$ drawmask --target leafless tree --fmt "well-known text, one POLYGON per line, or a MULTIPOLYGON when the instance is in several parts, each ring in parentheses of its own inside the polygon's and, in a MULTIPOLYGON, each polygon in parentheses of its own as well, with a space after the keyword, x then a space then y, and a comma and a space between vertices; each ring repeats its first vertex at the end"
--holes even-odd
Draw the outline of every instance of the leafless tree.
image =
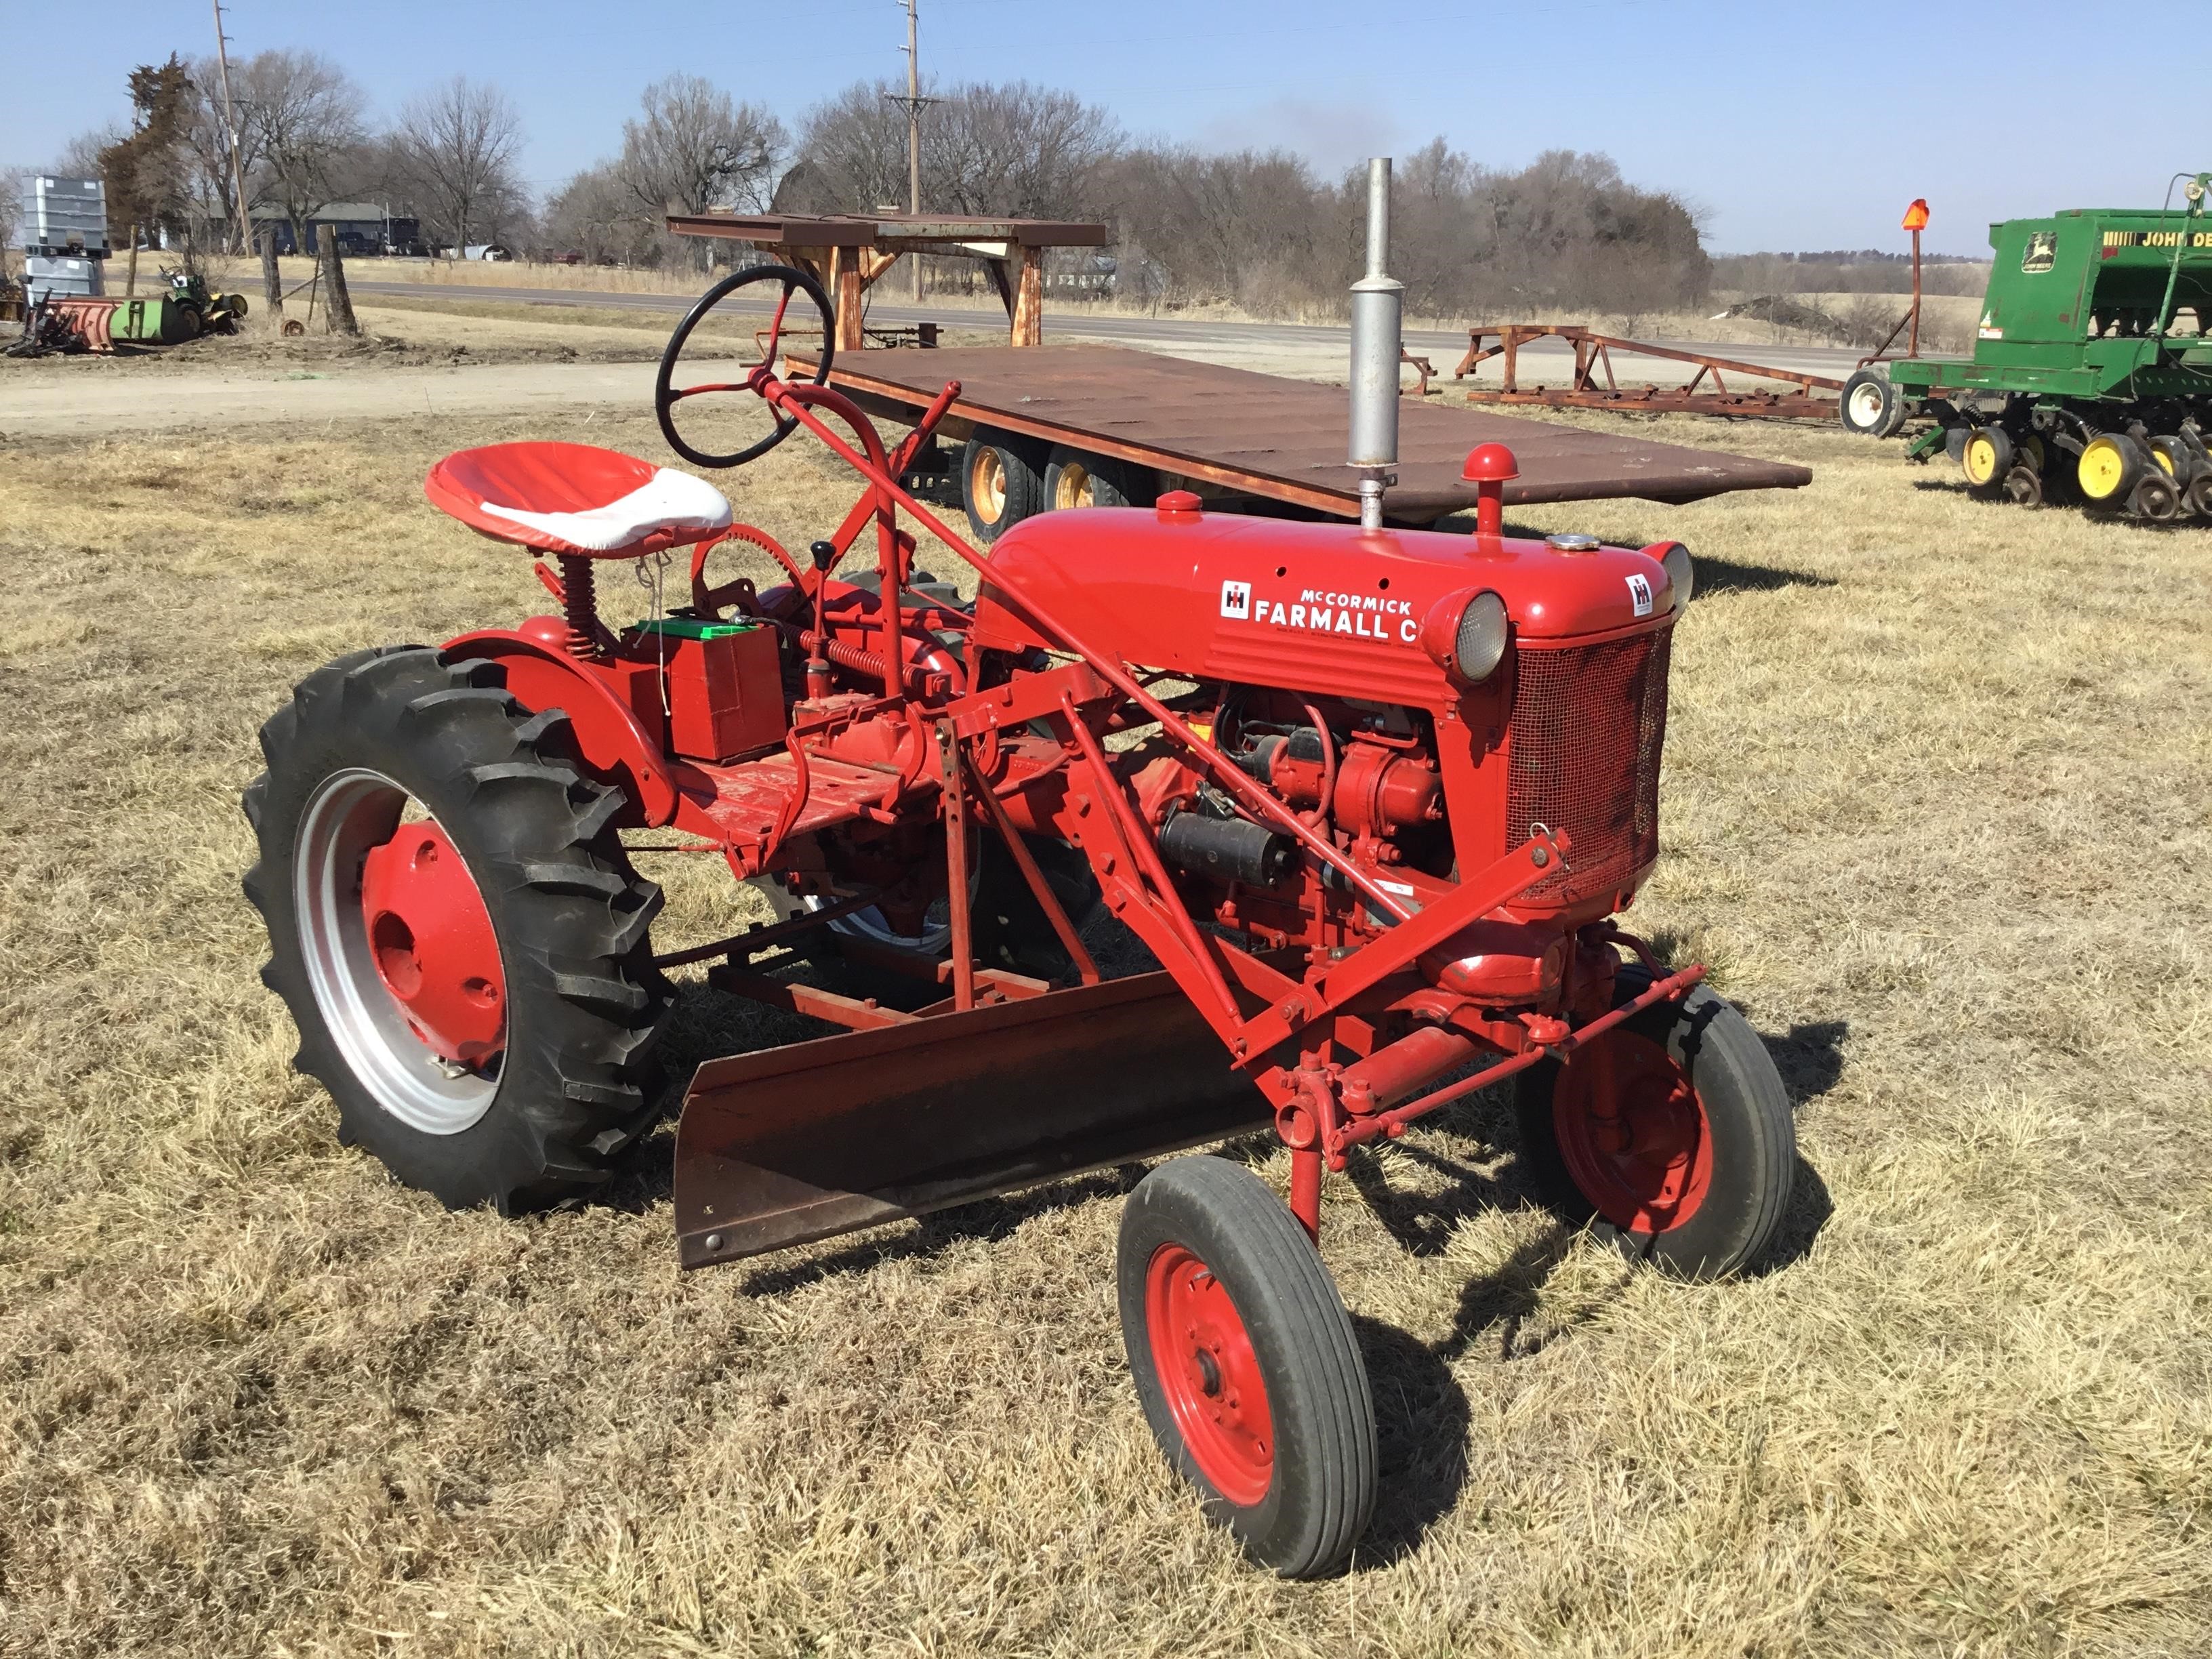
POLYGON ((695 214, 717 208, 758 209, 766 205, 769 186, 787 139, 783 125, 770 111, 749 102, 733 102, 729 94, 700 76, 678 73, 648 86, 642 95, 641 116, 625 122, 623 147, 614 170, 626 193, 657 228, 670 208, 695 214))
MULTIPOLYGON (((1097 167, 1120 149, 1121 136, 1110 114, 1069 93, 1017 82, 933 88, 921 142, 922 193, 925 207, 948 212, 1042 217, 1079 215, 1091 202, 1097 167)), ((890 98, 895 88, 885 82, 858 83, 811 110, 804 123, 799 155, 819 175, 823 186, 848 210, 865 210, 906 198, 906 118, 890 98)))
MULTIPOLYGON (((249 208, 259 203, 281 210, 292 227, 295 249, 306 252, 307 222, 315 212, 351 185, 367 135, 363 91, 337 64, 314 52, 264 51, 233 66, 233 103, 254 158, 248 177, 249 208)), ((203 75, 204 100, 213 79, 203 75)), ((212 122, 220 130, 219 107, 212 122)))
POLYGON ((522 140, 520 117, 510 100, 497 88, 458 77, 407 102, 391 140, 390 153, 428 228, 439 239, 449 236, 457 256, 465 256, 471 230, 481 231, 521 210, 526 198, 514 167, 522 140))
POLYGON ((610 162, 574 175, 546 204, 544 234, 549 246, 575 251, 592 262, 614 261, 627 264, 645 262, 664 240, 661 214, 647 212, 617 174, 617 165, 610 162))
POLYGON ((20 222, 22 193, 33 174, 31 169, 19 166, 0 166, 0 277, 6 277, 9 252, 17 244, 17 228, 20 222))
POLYGON ((57 176, 89 178, 99 176, 99 157, 101 152, 128 136, 128 127, 112 122, 81 132, 71 138, 45 170, 57 176))

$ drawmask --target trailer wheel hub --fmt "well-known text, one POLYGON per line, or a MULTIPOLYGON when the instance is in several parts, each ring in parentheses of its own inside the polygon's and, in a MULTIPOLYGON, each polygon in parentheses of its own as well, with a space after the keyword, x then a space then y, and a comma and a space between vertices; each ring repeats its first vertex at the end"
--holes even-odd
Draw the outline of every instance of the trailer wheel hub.
POLYGON ((1204 1479, 1227 1500, 1243 1508, 1258 1503, 1267 1492, 1273 1470, 1273 1428, 1267 1392, 1251 1340, 1225 1287, 1197 1256, 1181 1245, 1162 1245, 1148 1264, 1146 1300, 1147 1336, 1157 1375, 1184 1444, 1204 1479))
POLYGON ((445 831, 433 822, 402 823, 389 840, 368 852, 362 871, 362 910, 377 976, 399 1006, 414 1033, 440 1060, 479 1069, 503 1048, 506 995, 496 937, 481 892, 445 831))
POLYGON ((1575 1055, 1561 1073, 1553 1093, 1554 1120, 1561 1153, 1583 1194, 1605 1219, 1628 1233, 1657 1234, 1687 1223, 1702 1202, 1711 1182, 1712 1153, 1705 1111, 1692 1079, 1663 1045, 1636 1032, 1618 1028, 1575 1055))

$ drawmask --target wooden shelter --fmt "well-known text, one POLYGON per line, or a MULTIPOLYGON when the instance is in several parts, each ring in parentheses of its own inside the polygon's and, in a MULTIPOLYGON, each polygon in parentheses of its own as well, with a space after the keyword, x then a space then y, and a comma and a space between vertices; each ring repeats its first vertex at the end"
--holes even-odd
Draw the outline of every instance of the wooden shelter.
POLYGON ((1108 239, 1104 224, 929 214, 812 215, 712 213, 669 216, 665 222, 672 234, 753 242, 775 258, 814 273, 831 296, 836 316, 836 348, 840 352, 861 349, 864 292, 908 252, 966 256, 981 260, 1008 313, 1012 346, 1033 346, 1041 343, 1044 249, 1058 246, 1102 247, 1108 239))

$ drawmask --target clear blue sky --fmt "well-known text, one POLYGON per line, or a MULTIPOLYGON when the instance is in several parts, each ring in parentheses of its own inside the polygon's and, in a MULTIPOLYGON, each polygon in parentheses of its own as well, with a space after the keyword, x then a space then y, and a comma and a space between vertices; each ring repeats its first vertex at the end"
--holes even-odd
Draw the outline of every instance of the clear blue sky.
MULTIPOLYGON (((1438 134, 1489 164, 1511 167, 1555 146, 1608 152, 1632 181, 1677 191, 1704 209, 1716 251, 1906 246, 1897 219, 1914 195, 1931 201, 1930 251, 1982 253, 1990 220, 2089 205, 2155 205, 2175 169, 2212 167, 2212 104, 2181 67, 2212 41, 2212 0, 2179 0, 2122 16, 2029 0, 2001 9, 1865 0, 1856 3, 1639 3, 1628 0, 1490 6, 1404 0, 921 0, 924 68, 949 80, 1024 78, 1068 88, 1115 112, 1131 133, 1225 146, 1287 144, 1332 170, 1369 153, 1409 150, 1438 134)), ((368 90, 380 114, 455 70, 501 83, 521 106, 529 134, 525 171, 540 191, 611 151, 642 86, 676 69, 701 73, 791 118, 857 77, 903 75, 903 15, 893 0, 623 4, 621 0, 375 0, 357 4, 238 0, 226 12, 234 52, 307 46, 338 59, 368 90)), ((41 165, 76 131, 125 113, 125 78, 134 63, 210 49, 213 25, 198 0, 105 0, 41 48, 33 8, 0 81, 0 162, 41 165)))

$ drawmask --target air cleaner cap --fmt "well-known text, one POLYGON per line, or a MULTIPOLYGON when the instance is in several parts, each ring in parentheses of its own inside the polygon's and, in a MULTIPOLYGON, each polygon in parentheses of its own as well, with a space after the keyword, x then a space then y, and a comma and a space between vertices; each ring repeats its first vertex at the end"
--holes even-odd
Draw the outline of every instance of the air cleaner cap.
POLYGON ((1164 520, 1178 520, 1197 518, 1201 512, 1201 499, 1195 493, 1187 490, 1176 489, 1163 493, 1156 500, 1157 516, 1164 520))

